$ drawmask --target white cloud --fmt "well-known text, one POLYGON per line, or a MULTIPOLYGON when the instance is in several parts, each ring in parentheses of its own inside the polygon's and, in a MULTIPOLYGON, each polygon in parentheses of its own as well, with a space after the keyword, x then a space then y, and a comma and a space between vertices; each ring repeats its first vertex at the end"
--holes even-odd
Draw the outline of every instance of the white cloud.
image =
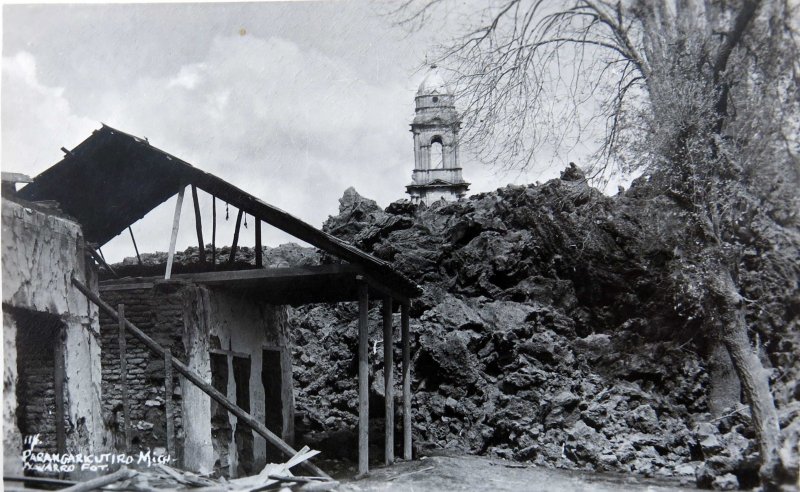
POLYGON ((4 170, 32 175, 36 175, 59 160, 63 155, 59 149, 63 146, 72 147, 87 137, 93 129, 97 127, 97 123, 85 118, 74 114, 62 88, 45 86, 38 81, 36 60, 30 53, 21 52, 9 57, 2 57, 2 91, 3 95, 2 114, 2 166, 4 170))
POLYGON ((262 39, 249 35, 216 38, 202 63, 180 68, 174 77, 142 79, 131 89, 108 98, 98 118, 119 129, 150 138, 151 143, 225 179, 276 205, 299 215, 317 225, 336 209, 336 200, 347 186, 354 185, 364 193, 382 196, 385 202, 402 197, 404 185, 412 165, 411 142, 406 130, 413 99, 401 85, 378 87, 365 82, 341 60, 310 50, 303 51, 292 43, 278 38, 262 39), (397 172, 391 180, 386 174, 397 172))
POLYGON ((175 87, 183 87, 187 89, 194 89, 200 78, 204 68, 203 64, 191 65, 182 67, 176 77, 169 79, 168 88, 175 87))
MULTIPOLYGON (((60 146, 73 147, 98 127, 100 121, 134 135, 148 138, 150 143, 228 181, 274 205, 319 227, 328 215, 338 212, 338 199, 349 185, 384 206, 404 196, 413 166, 412 138, 408 130, 413 113, 415 88, 411 80, 378 84, 363 79, 361 68, 335 56, 276 37, 260 38, 250 34, 215 37, 203 59, 193 60, 160 77, 144 76, 123 87, 91 93, 91 99, 81 93, 82 107, 73 109, 63 88, 45 86, 38 80, 34 56, 23 52, 3 60, 3 153, 4 169, 36 174, 61 159, 60 146)), ((133 227, 140 251, 167 250, 174 198, 133 227)), ((488 190, 514 178, 493 178, 486 169, 477 169, 466 163, 464 175, 476 191, 488 190)), ((178 250, 196 243, 190 195, 184 202, 178 250)), ((103 249, 108 259, 115 260, 134 255, 129 236, 124 232, 103 249)), ((234 219, 224 222, 224 204, 218 204, 218 245, 230 244, 234 219)), ((206 242, 210 242, 210 198, 201 194, 206 242)), ((272 245, 292 239, 267 226, 265 242, 272 245)), ((239 244, 253 245, 252 226, 245 233, 239 244)))
MULTIPOLYGON (((60 88, 42 86, 36 79, 35 59, 25 52, 3 60, 4 161, 32 158, 34 163, 24 165, 34 175, 60 159, 59 146, 71 147, 88 136, 100 121, 134 135, 148 137, 150 143, 224 179, 316 226, 338 210, 338 198, 349 185, 385 204, 403 196, 413 163, 408 123, 413 106, 413 92, 398 84, 381 87, 364 82, 344 61, 313 50, 302 50, 292 43, 278 38, 262 39, 250 35, 215 38, 204 60, 176 68, 173 74, 160 78, 146 77, 134 82, 133 86, 97 95, 93 107, 81 108, 92 119, 76 114, 60 88), (30 149, 42 149, 34 157, 30 149)), ((140 251, 165 250, 172 210, 167 204, 134 228, 140 251)), ((123 234, 106 247, 105 255, 116 259, 134 254, 127 234, 123 234)), ((178 248, 195 244, 192 217, 185 215, 178 248)), ((230 243, 232 221, 220 224, 218 244, 230 243)), ((290 239, 267 228, 267 240, 274 244, 290 239)), ((204 197, 203 208, 210 212, 210 200, 204 197)), ((184 210, 191 208, 190 200, 185 201, 184 210)))

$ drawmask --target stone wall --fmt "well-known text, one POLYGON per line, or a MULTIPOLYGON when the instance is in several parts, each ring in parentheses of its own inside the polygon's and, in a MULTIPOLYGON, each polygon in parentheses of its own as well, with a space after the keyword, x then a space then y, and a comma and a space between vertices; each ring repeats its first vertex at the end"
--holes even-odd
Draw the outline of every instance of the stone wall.
MULTIPOLYGON (((158 453, 166 452, 165 371, 164 361, 150 352, 142 342, 127 331, 126 336, 127 381, 130 410, 132 451, 151 449, 158 453)), ((121 302, 125 307, 125 317, 164 347, 171 349, 174 356, 182 360, 185 356, 182 339, 183 331, 183 301, 180 291, 173 286, 164 285, 164 287, 101 291, 102 299, 116 308, 121 302)), ((102 375, 103 409, 106 418, 111 424, 116 450, 124 451, 124 419, 120 365, 119 329, 117 322, 103 313, 100 318, 102 347, 102 375)), ((181 389, 177 372, 173 370, 173 415, 176 449, 176 459, 180 460, 184 437, 181 408, 181 389)))
MULTIPOLYGON (((76 453, 101 453, 108 450, 108 437, 102 417, 100 397, 100 351, 97 309, 71 283, 72 276, 96 291, 97 282, 94 270, 86 264, 82 232, 78 223, 35 205, 2 198, 2 298, 4 317, 4 379, 3 383, 4 473, 21 474, 22 433, 19 428, 20 406, 30 403, 35 407, 38 403, 18 401, 19 363, 24 371, 31 365, 27 357, 20 357, 17 351, 18 330, 23 328, 13 313, 51 316, 64 326, 63 352, 65 369, 64 385, 65 389, 66 451, 76 453)), ((50 441, 42 446, 52 446, 50 441)))
POLYGON ((39 435, 41 441, 40 450, 53 453, 57 452, 56 425, 56 411, 55 359, 65 355, 58 351, 57 338, 62 336, 63 325, 57 317, 25 310, 13 309, 5 313, 9 318, 13 318, 17 328, 16 337, 17 357, 17 385, 16 394, 18 405, 17 424, 22 435, 39 435))

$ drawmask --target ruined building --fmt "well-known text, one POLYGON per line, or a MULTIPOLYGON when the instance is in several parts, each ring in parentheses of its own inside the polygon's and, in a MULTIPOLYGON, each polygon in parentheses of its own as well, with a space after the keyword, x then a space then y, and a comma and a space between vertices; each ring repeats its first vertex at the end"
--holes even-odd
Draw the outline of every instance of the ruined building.
MULTIPOLYGON (((103 421, 101 395, 101 367, 98 308, 71 285, 72 277, 96 290, 98 281, 96 271, 84 257, 85 240, 80 225, 74 220, 45 203, 33 203, 4 192, 2 200, 2 291, 4 362, 3 409, 4 475, 21 475, 23 466, 20 458, 24 437, 39 434, 41 442, 35 449, 52 453, 78 452, 99 453, 109 449, 110 438, 103 421)), ((4 187, 12 186, 4 172, 4 187)))
POLYGON ((412 183, 405 187, 413 203, 423 203, 428 205, 440 199, 451 201, 457 200, 466 194, 470 184, 463 180, 459 159, 458 137, 461 121, 455 107, 455 96, 445 82, 435 64, 421 83, 415 97, 416 115, 411 125, 414 141, 414 155, 415 165, 412 177, 412 183))
MULTIPOLYGON (((222 180, 150 145, 147 141, 103 125, 56 164, 17 192, 5 182, 2 215, 4 347, 5 351, 4 418, 5 473, 19 474, 24 437, 39 433, 42 443, 37 449, 60 453, 145 452, 171 459, 170 464, 197 472, 216 472, 231 477, 258 473, 267 462, 282 462, 292 453, 294 410, 288 305, 340 302, 359 302, 359 462, 362 473, 368 468, 368 311, 371 298, 382 301, 386 367, 393 367, 394 328, 392 310, 400 310, 403 353, 403 456, 410 458, 410 382, 408 354, 408 307, 420 289, 387 263, 313 227, 222 180), (123 278, 101 258, 100 247, 121 233, 132 234, 130 226, 163 202, 177 195, 167 265, 132 267, 123 278), (327 264, 273 269, 262 264, 261 223, 271 225, 326 252, 327 264), (199 252, 192 264, 172 265, 185 190, 191 190, 199 252), (224 203, 239 210, 230 255, 223 258, 216 244, 216 206, 224 203), (255 266, 235 262, 240 224, 248 214, 255 228, 255 266), (201 217, 199 196, 212 202, 212 217, 201 217), (211 244, 204 242, 204 221, 206 234, 211 228, 211 244)), ((394 393, 389 389, 384 404, 386 427, 386 462, 394 460, 394 393)), ((394 388, 394 371, 385 371, 386 388, 394 388)), ((325 474, 313 465, 305 463, 314 474, 325 474)))

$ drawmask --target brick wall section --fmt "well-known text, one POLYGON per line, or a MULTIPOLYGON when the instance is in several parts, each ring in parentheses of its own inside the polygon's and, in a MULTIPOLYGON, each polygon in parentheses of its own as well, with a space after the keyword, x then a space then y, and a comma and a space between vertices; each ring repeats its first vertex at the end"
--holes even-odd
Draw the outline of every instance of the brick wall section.
MULTIPOLYGON (((41 444, 37 446, 38 451, 57 452, 56 419, 55 363, 57 340, 63 327, 62 323, 57 317, 43 313, 21 309, 4 309, 3 314, 13 318, 17 325, 16 341, 18 378, 16 392, 18 406, 17 423, 22 436, 29 436, 38 434, 41 444)), ((70 433, 69 417, 65 415, 65 432, 70 433)), ((64 391, 65 408, 68 408, 67 395, 64 391)), ((59 357, 64 358, 63 352, 59 357)))
POLYGON ((18 359, 18 365, 19 375, 17 391, 17 396, 19 404, 18 425, 23 436, 38 434, 42 444, 36 447, 38 451, 56 452, 56 426, 53 352, 49 351, 43 351, 18 359))
MULTIPOLYGON (((161 447, 166 448, 166 418, 164 404, 164 366, 163 359, 151 353, 137 338, 128 332, 126 339, 128 385, 132 430, 132 450, 161 447)), ((115 307, 120 303, 124 304, 126 318, 164 347, 172 350, 172 355, 185 362, 185 352, 182 340, 183 326, 183 302, 180 292, 174 287, 161 286, 145 289, 106 291, 100 292, 103 300, 115 307)), ((104 413, 115 437, 117 449, 121 450, 124 446, 123 408, 120 378, 118 323, 106 315, 101 315, 102 365, 102 389, 104 413)), ((181 414, 181 386, 177 371, 173 371, 173 413, 175 425, 175 448, 179 461, 183 438, 183 430, 181 414)))

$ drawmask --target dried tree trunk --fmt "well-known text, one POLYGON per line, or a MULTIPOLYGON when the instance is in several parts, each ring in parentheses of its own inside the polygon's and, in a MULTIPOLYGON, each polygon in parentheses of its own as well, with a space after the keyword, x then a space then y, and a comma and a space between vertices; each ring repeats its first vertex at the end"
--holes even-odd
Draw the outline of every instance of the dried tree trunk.
POLYGON ((780 431, 777 414, 768 380, 768 374, 751 344, 748 336, 743 303, 730 272, 726 271, 720 275, 717 293, 720 297, 721 305, 721 340, 727 349, 736 372, 739 378, 744 395, 751 409, 752 420, 759 445, 761 464, 759 473, 762 484, 766 490, 773 490, 777 488, 783 474, 783 466, 779 455, 780 441, 780 431))
POLYGON ((710 345, 707 356, 709 374, 708 405, 713 417, 718 418, 738 408, 740 404, 741 388, 740 380, 734 368, 727 347, 715 337, 709 341, 710 345))

